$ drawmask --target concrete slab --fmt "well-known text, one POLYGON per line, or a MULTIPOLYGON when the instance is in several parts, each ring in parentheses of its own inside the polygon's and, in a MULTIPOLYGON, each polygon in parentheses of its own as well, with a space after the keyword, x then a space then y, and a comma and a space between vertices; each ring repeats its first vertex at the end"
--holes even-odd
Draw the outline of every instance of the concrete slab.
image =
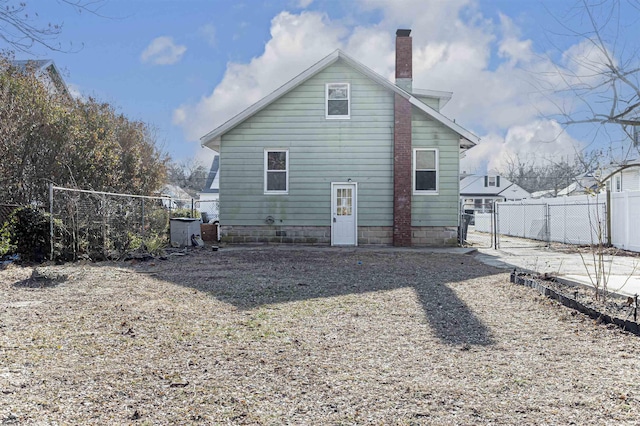
MULTIPOLYGON (((544 247, 520 247, 495 249, 487 248, 478 249, 478 253, 475 257, 484 263, 503 269, 516 269, 521 271, 539 274, 548 274, 573 283, 593 287, 596 280, 596 266, 597 262, 590 253, 586 254, 557 252, 544 247)), ((608 291, 627 296, 633 296, 640 293, 640 258, 628 257, 617 255, 607 255, 604 260, 607 285, 608 291)))

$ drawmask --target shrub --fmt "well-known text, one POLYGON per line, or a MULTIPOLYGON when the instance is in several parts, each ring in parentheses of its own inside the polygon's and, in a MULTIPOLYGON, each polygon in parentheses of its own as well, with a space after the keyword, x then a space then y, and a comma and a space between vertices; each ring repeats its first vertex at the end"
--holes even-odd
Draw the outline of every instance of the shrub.
POLYGON ((20 255, 21 259, 27 261, 35 261, 40 262, 45 260, 50 250, 50 219, 49 214, 46 214, 39 210, 31 207, 23 207, 14 211, 5 225, 1 233, 3 242, 0 246, 20 255))
POLYGON ((171 217, 174 218, 178 217, 195 218, 200 218, 200 213, 198 210, 194 210, 192 216, 192 210, 189 208, 176 208, 171 210, 171 217))
POLYGON ((9 222, 5 222, 0 229, 0 256, 5 256, 5 255, 14 253, 16 248, 11 241, 11 237, 9 227, 9 222))

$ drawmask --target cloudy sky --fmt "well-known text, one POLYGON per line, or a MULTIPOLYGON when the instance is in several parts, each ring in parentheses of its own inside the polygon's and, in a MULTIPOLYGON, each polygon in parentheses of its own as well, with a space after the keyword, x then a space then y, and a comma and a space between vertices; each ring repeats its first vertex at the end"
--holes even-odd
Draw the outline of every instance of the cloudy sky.
POLYGON ((338 47, 387 78, 393 79, 395 29, 411 27, 414 46, 414 87, 455 92, 452 99, 442 112, 482 138, 481 144, 470 151, 463 161, 462 170, 483 173, 488 169, 500 169, 510 157, 555 158, 570 156, 587 143, 583 134, 566 132, 550 117, 559 101, 554 95, 540 91, 540 79, 545 78, 545 88, 554 84, 558 69, 571 66, 568 56, 587 53, 577 39, 565 36, 561 24, 581 25, 579 21, 571 22, 575 0, 149 0, 105 0, 97 15, 78 11, 58 2, 28 1, 28 10, 39 14, 35 22, 63 23, 63 32, 57 40, 65 52, 52 52, 35 46, 32 56, 17 52, 17 59, 53 58, 74 92, 112 103, 130 118, 143 120, 155 127, 160 145, 178 162, 193 158, 208 164, 213 153, 200 147, 198 138, 266 95, 338 47))

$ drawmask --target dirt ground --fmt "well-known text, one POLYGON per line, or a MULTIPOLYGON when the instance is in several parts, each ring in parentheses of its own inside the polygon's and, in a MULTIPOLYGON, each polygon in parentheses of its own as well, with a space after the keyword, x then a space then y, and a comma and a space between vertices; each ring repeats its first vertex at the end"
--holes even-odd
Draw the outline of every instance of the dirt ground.
POLYGON ((396 425, 561 424, 640 425, 640 338, 615 328, 603 326, 524 287, 510 284, 507 274, 475 261, 471 256, 413 251, 271 247, 258 249, 199 250, 147 262, 95 263, 24 267, 10 265, 0 271, 0 424, 127 424, 142 425, 187 424, 332 425, 389 424, 396 425))

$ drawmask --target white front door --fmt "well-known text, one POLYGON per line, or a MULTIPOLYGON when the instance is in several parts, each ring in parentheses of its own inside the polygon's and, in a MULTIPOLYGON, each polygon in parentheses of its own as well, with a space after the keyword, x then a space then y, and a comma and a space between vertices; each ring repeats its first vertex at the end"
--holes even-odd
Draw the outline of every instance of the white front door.
POLYGON ((357 245, 357 183, 331 183, 332 199, 332 219, 331 228, 332 236, 331 241, 332 245, 357 245))

